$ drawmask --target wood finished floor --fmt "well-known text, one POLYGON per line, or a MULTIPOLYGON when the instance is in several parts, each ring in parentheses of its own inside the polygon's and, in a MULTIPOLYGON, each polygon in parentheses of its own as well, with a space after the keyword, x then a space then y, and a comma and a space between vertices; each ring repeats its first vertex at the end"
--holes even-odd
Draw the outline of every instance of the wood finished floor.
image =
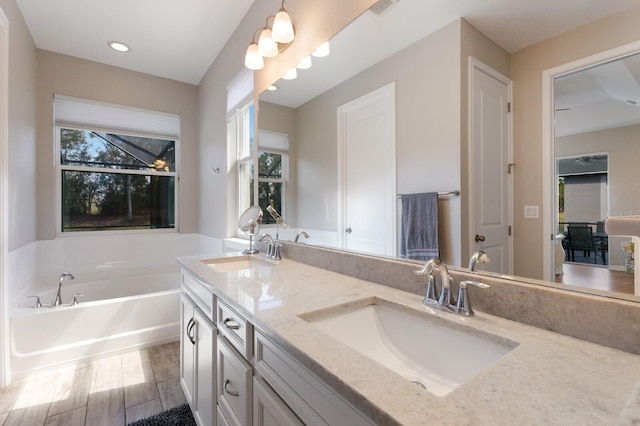
POLYGON ((634 275, 621 271, 610 270, 607 267, 565 262, 563 265, 563 275, 556 275, 556 282, 569 285, 606 291, 610 291, 628 294, 634 294, 634 275))
POLYGON ((48 425, 73 426, 120 426, 185 403, 185 398, 179 383, 179 342, 174 342, 95 361, 89 365, 77 368, 67 368, 28 377, 14 382, 5 389, 0 389, 0 425, 38 426, 48 425))

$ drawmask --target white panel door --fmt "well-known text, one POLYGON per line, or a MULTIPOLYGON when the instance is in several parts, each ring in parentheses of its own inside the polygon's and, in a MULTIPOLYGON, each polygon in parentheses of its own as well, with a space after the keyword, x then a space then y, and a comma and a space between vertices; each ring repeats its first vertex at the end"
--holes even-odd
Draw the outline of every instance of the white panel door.
POLYGON ((338 108, 339 186, 339 222, 338 236, 340 246, 350 250, 383 255, 396 255, 396 233, 395 134, 395 84, 390 84, 338 108))
POLYGON ((471 186, 472 194, 473 226, 471 230, 474 250, 483 249, 489 256, 492 262, 481 266, 483 270, 512 275, 512 239, 510 230, 511 214, 510 162, 511 154, 511 142, 509 112, 509 84, 504 78, 498 79, 488 74, 492 71, 486 68, 481 69, 472 62, 471 100, 472 104, 471 118, 472 122, 471 148, 473 169, 471 186))

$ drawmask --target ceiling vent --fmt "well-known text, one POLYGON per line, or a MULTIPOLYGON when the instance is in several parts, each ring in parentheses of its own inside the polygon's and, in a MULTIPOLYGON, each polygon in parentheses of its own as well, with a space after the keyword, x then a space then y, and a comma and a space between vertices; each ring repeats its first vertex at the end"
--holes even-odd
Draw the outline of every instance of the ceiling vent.
POLYGON ((372 5, 368 10, 372 12, 378 16, 382 16, 384 14, 392 7, 400 1, 401 0, 378 0, 377 2, 372 5))

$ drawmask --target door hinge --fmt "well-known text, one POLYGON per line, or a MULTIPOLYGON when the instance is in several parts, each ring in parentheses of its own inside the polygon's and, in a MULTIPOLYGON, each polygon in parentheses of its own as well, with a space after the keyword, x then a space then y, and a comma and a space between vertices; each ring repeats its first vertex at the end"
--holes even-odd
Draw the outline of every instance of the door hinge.
POLYGON ((512 234, 512 227, 510 224, 508 227, 508 235, 511 236, 512 234))
POLYGON ((507 105, 507 112, 509 113, 511 112, 511 108, 512 106, 511 102, 508 102, 507 105))

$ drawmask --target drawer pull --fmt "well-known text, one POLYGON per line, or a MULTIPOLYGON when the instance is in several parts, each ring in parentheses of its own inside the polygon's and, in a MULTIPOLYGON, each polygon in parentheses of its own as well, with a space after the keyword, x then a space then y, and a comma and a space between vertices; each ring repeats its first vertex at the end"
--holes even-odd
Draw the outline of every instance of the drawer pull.
POLYGON ((196 323, 194 318, 192 317, 189 321, 187 325, 186 332, 187 335, 192 344, 195 345, 196 343, 195 335, 191 335, 194 330, 196 323))
POLYGON ((223 324, 229 329, 234 330, 239 330, 241 327, 239 323, 232 318, 226 318, 223 320, 223 324))
POLYGON ((237 397, 239 396, 239 392, 231 390, 228 389, 228 385, 230 384, 230 380, 228 379, 226 379, 224 383, 224 389, 228 394, 232 396, 237 397))

